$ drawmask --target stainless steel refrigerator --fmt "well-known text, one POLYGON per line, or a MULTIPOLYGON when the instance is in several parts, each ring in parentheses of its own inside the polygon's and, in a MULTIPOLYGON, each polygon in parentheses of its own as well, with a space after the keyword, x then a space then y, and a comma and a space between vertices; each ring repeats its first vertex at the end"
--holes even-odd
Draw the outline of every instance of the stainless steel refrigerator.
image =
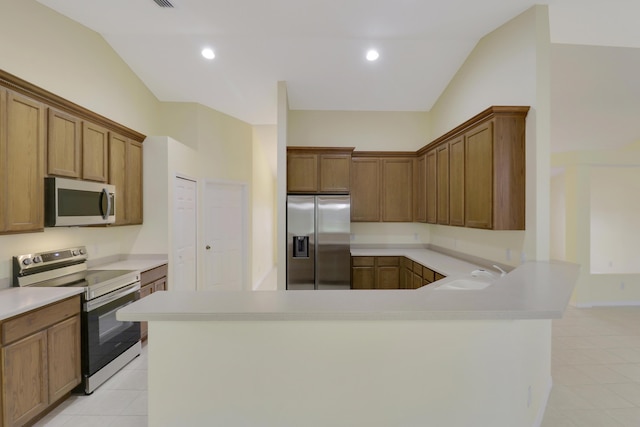
POLYGON ((287 290, 309 290, 350 289, 350 196, 336 195, 288 195, 287 200, 287 290))

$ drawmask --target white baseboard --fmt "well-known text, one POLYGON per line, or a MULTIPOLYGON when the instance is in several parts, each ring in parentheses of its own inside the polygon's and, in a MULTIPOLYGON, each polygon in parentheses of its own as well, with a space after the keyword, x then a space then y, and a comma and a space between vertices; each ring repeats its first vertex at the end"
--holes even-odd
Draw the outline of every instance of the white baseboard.
POLYGON ((605 307, 633 307, 640 306, 640 301, 608 301, 604 302, 600 302, 580 303, 571 304, 578 308, 582 308, 605 307))
POLYGON ((540 427, 542 424, 550 395, 553 385, 552 377, 550 375, 549 377, 547 389, 542 402, 538 410, 537 415, 531 427, 540 427))

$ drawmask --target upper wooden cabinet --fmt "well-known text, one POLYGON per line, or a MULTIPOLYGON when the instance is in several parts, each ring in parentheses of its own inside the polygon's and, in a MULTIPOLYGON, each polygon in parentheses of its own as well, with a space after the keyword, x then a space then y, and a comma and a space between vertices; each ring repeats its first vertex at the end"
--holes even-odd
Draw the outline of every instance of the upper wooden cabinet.
POLYGON ((413 204, 412 191, 414 179, 413 176, 413 157, 381 158, 382 182, 382 195, 381 214, 383 222, 411 222, 413 219, 413 204))
POLYGON ((287 193, 315 193, 348 194, 350 190, 350 177, 351 157, 354 147, 287 147, 287 193))
POLYGON ((465 192, 464 188, 465 182, 465 142, 464 136, 460 136, 449 142, 449 225, 464 226, 465 222, 464 209, 465 209, 464 196, 465 192))
POLYGON ((449 225, 449 144, 444 144, 436 148, 436 183, 437 205, 437 224, 449 225))
POLYGON ((47 171, 48 175, 53 175, 72 178, 81 178, 81 153, 82 122, 79 118, 49 107, 48 118, 47 151, 47 171))
POLYGON ((142 177, 143 171, 143 144, 139 142, 130 140, 127 149, 126 178, 126 216, 129 224, 143 224, 143 181, 142 177))
POLYGON ((89 122, 83 122, 82 133, 82 179, 101 182, 107 182, 108 178, 108 131, 107 129, 89 122))
POLYGON ((415 178, 414 189, 414 222, 427 222, 427 215, 426 211, 427 207, 427 164, 426 153, 416 158, 414 173, 415 178))
POLYGON ((426 203, 427 201, 426 210, 426 222, 434 224, 437 223, 437 163, 436 150, 434 149, 426 153, 426 203))
POLYGON ((142 224, 142 144, 112 132, 109 135, 109 183, 116 186, 116 225, 137 224, 142 224))
POLYGON ((46 126, 46 109, 43 104, 18 93, 0 88, 0 232, 22 232, 40 230, 44 228, 44 161, 46 126))
POLYGON ((380 160, 375 157, 354 157, 352 158, 351 173, 351 222, 376 222, 380 221, 380 210, 381 190, 380 183, 381 179, 380 160))
POLYGON ((410 222, 413 218, 413 196, 414 174, 413 170, 415 158, 411 153, 355 152, 352 159, 351 186, 351 222, 410 222))
POLYGON ((525 119, 530 107, 491 107, 418 151, 418 156, 426 154, 427 222, 496 230, 524 230, 525 224, 525 119))

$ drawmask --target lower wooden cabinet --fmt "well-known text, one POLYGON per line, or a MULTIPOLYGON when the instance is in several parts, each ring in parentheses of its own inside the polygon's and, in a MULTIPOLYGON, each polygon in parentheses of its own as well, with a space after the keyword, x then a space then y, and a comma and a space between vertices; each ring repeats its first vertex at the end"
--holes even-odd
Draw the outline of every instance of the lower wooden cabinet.
POLYGON ((437 280, 444 278, 445 276, 405 257, 390 256, 366 257, 352 257, 352 268, 351 277, 352 289, 416 289, 429 284, 437 280))
POLYGON ((378 257, 352 257, 352 270, 351 277, 352 289, 416 289, 446 277, 445 276, 406 257, 386 256, 378 257))
POLYGON ((352 289, 400 289, 400 257, 352 257, 352 289))
MULTIPOLYGON (((141 282, 140 297, 141 299, 155 292, 167 290, 167 274, 168 268, 167 264, 165 264, 141 273, 141 282)), ((148 326, 147 322, 141 322, 141 339, 146 339, 148 335, 148 326)))
POLYGON ((0 354, 1 398, 2 414, 0 426, 4 427, 23 426, 67 394, 81 382, 80 323, 80 297, 76 296, 0 322, 2 336, 0 354))

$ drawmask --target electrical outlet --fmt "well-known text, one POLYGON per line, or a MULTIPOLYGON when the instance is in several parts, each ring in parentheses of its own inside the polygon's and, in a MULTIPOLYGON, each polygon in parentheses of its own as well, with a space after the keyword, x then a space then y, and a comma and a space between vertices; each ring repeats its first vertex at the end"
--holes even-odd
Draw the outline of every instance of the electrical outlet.
POLYGON ((625 288, 625 284, 624 282, 620 282, 619 286, 621 291, 623 291, 625 288))
POLYGON ((418 241, 418 233, 414 233, 413 238, 414 236, 414 241, 418 241))
POLYGON ((532 386, 530 386, 528 387, 527 398, 527 408, 529 408, 532 402, 532 386))
POLYGON ((511 250, 510 248, 509 248, 506 249, 505 257, 507 261, 511 261, 511 255, 512 257, 511 250))
POLYGON ((350 240, 353 241, 355 241, 356 237, 355 234, 351 234, 350 236, 350 240))
POLYGON ((521 254, 520 258, 521 264, 523 264, 527 261, 525 252, 521 252, 521 254))

